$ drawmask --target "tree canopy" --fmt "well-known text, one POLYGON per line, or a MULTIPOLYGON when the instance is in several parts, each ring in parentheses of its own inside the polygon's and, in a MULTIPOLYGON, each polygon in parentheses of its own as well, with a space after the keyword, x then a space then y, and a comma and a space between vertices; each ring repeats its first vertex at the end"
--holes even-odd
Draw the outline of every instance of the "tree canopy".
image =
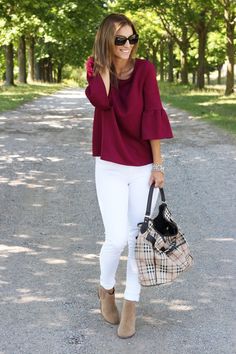
MULTIPOLYGON (((14 50, 18 50, 20 45, 19 40, 24 41, 27 46, 33 48, 34 65, 50 67, 60 71, 65 64, 79 66, 83 65, 86 56, 90 54, 96 28, 107 10, 106 4, 102 1, 98 0, 94 0, 92 3, 85 0, 59 0, 55 1, 47 0, 38 1, 34 0, 21 0, 20 2, 15 0, 8 1, 4 0, 0 0, 0 45, 3 50, 8 51, 9 46, 13 46, 14 50)), ((1 61, 1 75, 4 75, 4 67, 6 64, 1 61)))
POLYGON ((44 0, 40 1, 32 0, 0 0, 0 74, 7 84, 14 84, 14 65, 18 67, 18 81, 27 83, 27 70, 30 80, 52 81, 61 81, 63 66, 68 65, 76 67, 83 66, 84 62, 91 51, 96 30, 103 17, 107 14, 113 12, 119 12, 127 14, 136 24, 140 37, 139 55, 152 61, 156 66, 162 80, 172 81, 177 80, 184 84, 189 83, 190 77, 200 90, 205 86, 205 78, 209 76, 211 71, 218 71, 218 83, 221 83, 221 70, 223 65, 227 60, 227 69, 226 94, 233 92, 234 84, 235 32, 235 24, 236 4, 234 0, 112 0, 95 0, 91 1, 83 0, 44 0))

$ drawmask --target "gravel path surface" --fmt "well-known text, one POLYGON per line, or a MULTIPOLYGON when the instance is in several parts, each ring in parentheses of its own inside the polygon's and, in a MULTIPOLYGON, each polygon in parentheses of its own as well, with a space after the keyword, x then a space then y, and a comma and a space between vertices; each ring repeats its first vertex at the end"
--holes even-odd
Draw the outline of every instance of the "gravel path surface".
MULTIPOLYGON (((166 164, 166 194, 169 207, 182 228, 190 244, 195 260, 195 266, 172 284, 160 287, 144 289, 137 311, 137 334, 129 340, 122 340, 116 337, 116 327, 103 322, 100 316, 97 289, 99 273, 98 256, 103 238, 103 227, 95 193, 94 174, 94 161, 91 155, 91 137, 93 109, 80 89, 66 89, 56 94, 38 99, 15 110, 0 115, 0 179, 1 199, 0 282, 0 354, 116 354, 120 353, 135 354, 153 353, 158 354, 236 354, 235 232, 236 228, 236 143, 235 138, 181 111, 167 107, 176 139, 162 143, 166 164)), ((117 280, 118 307, 121 309, 126 255, 126 251, 121 259, 117 280)))

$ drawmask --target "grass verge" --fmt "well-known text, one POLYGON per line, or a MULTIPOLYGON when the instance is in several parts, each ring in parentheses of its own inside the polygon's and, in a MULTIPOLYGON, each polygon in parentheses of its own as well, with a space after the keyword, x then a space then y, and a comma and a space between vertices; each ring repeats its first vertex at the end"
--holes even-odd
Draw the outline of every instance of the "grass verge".
POLYGON ((223 90, 211 88, 206 88, 205 90, 201 91, 195 89, 190 86, 185 86, 178 84, 163 83, 159 82, 159 84, 162 100, 167 103, 169 103, 173 106, 187 111, 193 115, 208 121, 236 135, 236 95, 235 93, 229 96, 224 96, 223 90))
POLYGON ((4 86, 0 86, 0 112, 17 108, 19 106, 24 103, 40 96, 45 95, 51 94, 65 87, 65 84, 42 84, 36 83, 38 84, 18 84, 12 87, 4 86))

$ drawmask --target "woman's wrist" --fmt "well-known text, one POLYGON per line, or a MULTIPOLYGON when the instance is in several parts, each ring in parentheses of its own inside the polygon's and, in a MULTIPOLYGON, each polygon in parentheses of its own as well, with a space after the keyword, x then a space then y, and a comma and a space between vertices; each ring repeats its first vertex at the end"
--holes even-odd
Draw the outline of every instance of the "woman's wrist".
POLYGON ((160 172, 164 174, 164 167, 163 162, 161 163, 155 163, 155 161, 152 165, 152 172, 160 172))

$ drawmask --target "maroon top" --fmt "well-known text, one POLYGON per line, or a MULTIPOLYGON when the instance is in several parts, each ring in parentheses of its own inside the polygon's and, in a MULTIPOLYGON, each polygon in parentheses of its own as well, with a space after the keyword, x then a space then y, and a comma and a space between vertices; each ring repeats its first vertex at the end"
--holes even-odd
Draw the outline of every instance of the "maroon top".
POLYGON ((118 88, 112 86, 108 96, 102 79, 100 75, 93 76, 93 59, 91 56, 87 62, 87 79, 89 84, 85 92, 88 98, 95 108, 93 127, 93 156, 100 156, 101 159, 125 165, 136 166, 140 166, 154 162, 153 161, 151 146, 149 140, 156 139, 172 138, 173 136, 168 117, 162 105, 156 79, 156 73, 154 65, 146 60, 136 59, 134 69, 129 79, 123 80, 118 80, 118 88))

